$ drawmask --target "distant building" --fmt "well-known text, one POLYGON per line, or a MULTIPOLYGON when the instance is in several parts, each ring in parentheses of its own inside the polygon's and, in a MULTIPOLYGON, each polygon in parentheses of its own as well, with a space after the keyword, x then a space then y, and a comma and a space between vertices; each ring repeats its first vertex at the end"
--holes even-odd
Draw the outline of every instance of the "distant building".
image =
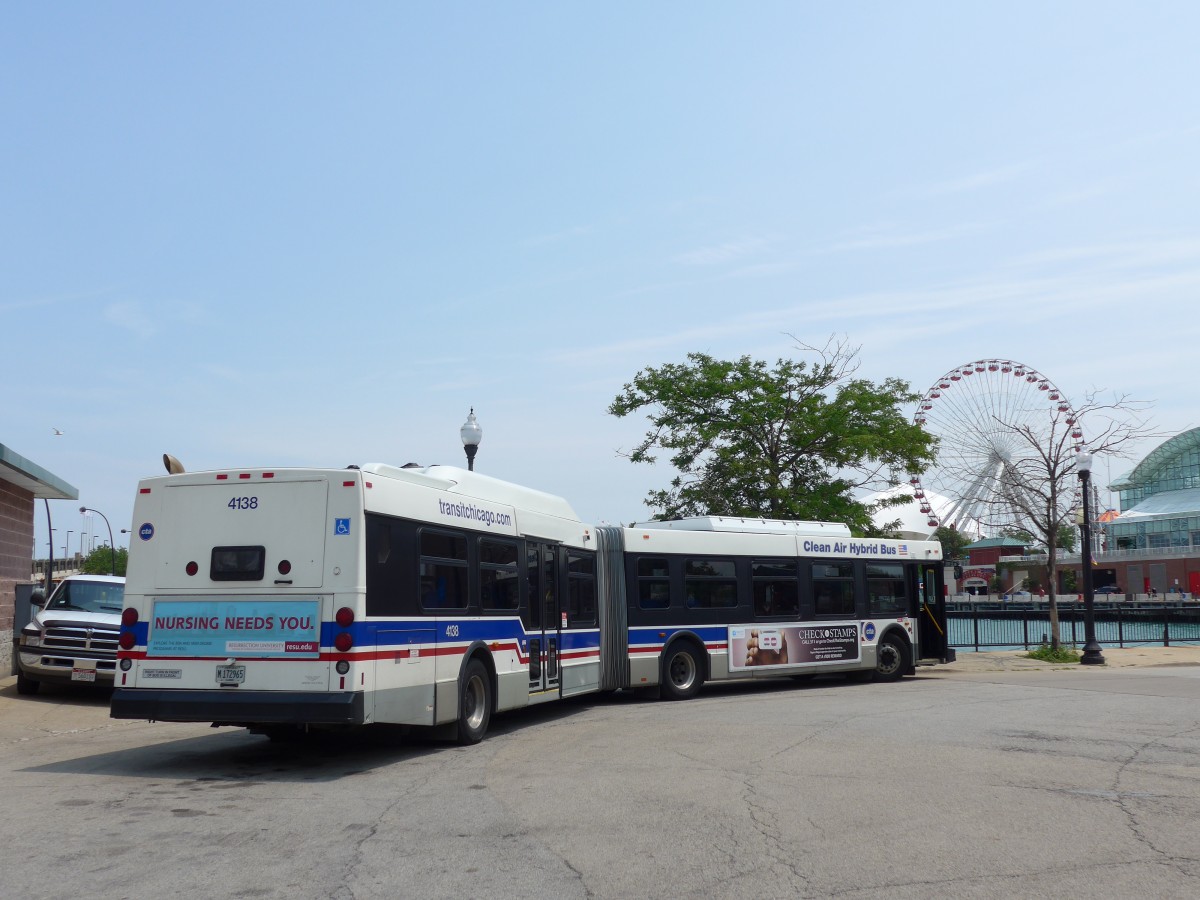
MULTIPOLYGON (((961 579, 957 579, 956 593, 969 593, 973 594, 990 593, 998 571, 998 564, 1003 557, 1023 556, 1027 551, 1026 543, 1021 539, 1010 537, 995 537, 982 539, 966 546, 964 550, 966 557, 961 579)), ((1011 579, 1003 581, 1001 591, 1012 588, 1011 579)))
POLYGON ((1098 566, 1111 570, 1115 583, 1134 593, 1144 593, 1153 588, 1159 595, 1178 590, 1200 595, 1200 427, 1170 438, 1151 452, 1129 472, 1113 481, 1108 488, 1119 493, 1120 515, 1101 525, 1104 542, 1097 557, 1098 566))
POLYGON ((31 575, 35 544, 34 525, 34 503, 38 498, 78 500, 78 490, 57 477, 0 444, 0 673, 7 673, 13 665, 13 631, 16 599, 15 586, 19 583, 28 583, 31 575))

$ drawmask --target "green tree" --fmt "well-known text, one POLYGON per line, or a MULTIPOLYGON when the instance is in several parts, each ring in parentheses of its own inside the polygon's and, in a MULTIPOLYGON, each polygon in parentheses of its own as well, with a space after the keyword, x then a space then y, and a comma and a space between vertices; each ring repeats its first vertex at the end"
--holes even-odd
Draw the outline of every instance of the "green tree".
POLYGON ((94 548, 82 561, 80 568, 81 572, 88 574, 99 574, 103 575, 114 574, 120 576, 125 576, 129 551, 125 548, 117 548, 114 553, 108 545, 94 548), (115 559, 115 572, 112 571, 112 566, 115 559))
MULTIPOLYGON (((858 533, 876 534, 871 507, 854 498, 857 489, 885 487, 896 482, 895 473, 920 473, 934 458, 934 438, 908 420, 900 408, 919 399, 906 382, 892 377, 879 384, 855 377, 859 351, 831 338, 822 349, 799 344, 800 351, 813 355, 812 362, 781 359, 773 366, 746 356, 734 361, 719 360, 702 353, 689 353, 686 362, 642 369, 614 400, 608 411, 619 418, 644 410, 652 427, 628 456, 634 463, 654 463, 657 451, 667 452, 677 474, 666 489, 650 491, 646 502, 660 519, 704 514, 845 522, 858 533)), ((909 501, 903 496, 880 504, 888 507, 909 501)))
POLYGON ((1058 531, 1057 546, 1067 552, 1072 553, 1076 552, 1077 538, 1077 531, 1072 525, 1060 525, 1058 531))
POLYGON ((961 533, 957 529, 945 526, 940 526, 934 531, 933 539, 941 543, 944 561, 965 560, 965 549, 969 544, 973 543, 973 539, 961 533))

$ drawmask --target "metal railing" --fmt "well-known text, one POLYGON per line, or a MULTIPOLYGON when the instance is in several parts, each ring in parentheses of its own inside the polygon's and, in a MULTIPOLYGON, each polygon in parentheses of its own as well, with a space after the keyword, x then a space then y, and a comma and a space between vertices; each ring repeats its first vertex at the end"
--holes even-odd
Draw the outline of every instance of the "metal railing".
MULTIPOLYGON (((77 558, 56 559, 53 562, 52 571, 54 575, 62 575, 79 574, 81 561, 77 558)), ((48 561, 44 559, 32 560, 32 581, 40 581, 44 579, 48 561)))
MULTIPOLYGON (((1105 605, 1095 607, 1096 638, 1102 646, 1162 646, 1200 644, 1200 603, 1179 601, 1174 603, 1105 605)), ((1049 611, 1041 604, 1028 604, 1022 609, 1003 608, 998 604, 981 603, 947 611, 950 647, 977 651, 991 649, 1034 648, 1050 642, 1049 611)), ((1081 646, 1085 640, 1084 612, 1081 608, 1059 608, 1059 636, 1061 644, 1081 646)))

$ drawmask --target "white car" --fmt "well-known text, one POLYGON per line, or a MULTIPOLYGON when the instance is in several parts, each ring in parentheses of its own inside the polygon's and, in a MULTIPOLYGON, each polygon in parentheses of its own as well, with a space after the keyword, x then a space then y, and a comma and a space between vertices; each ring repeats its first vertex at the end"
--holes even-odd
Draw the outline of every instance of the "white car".
POLYGON ((29 624, 22 629, 19 637, 17 689, 19 694, 35 694, 42 683, 63 684, 113 685, 116 666, 116 654, 123 606, 125 577, 76 574, 63 579, 54 589, 47 602, 40 590, 33 593, 33 603, 36 610, 29 624))

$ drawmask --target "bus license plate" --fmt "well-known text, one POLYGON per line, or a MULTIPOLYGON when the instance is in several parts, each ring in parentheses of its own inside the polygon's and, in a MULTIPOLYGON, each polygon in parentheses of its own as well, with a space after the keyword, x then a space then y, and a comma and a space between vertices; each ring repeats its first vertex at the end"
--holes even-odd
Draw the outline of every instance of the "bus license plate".
POLYGON ((239 666, 218 666, 216 669, 216 680, 220 685, 233 684, 241 684, 245 681, 246 668, 243 664, 239 666))

